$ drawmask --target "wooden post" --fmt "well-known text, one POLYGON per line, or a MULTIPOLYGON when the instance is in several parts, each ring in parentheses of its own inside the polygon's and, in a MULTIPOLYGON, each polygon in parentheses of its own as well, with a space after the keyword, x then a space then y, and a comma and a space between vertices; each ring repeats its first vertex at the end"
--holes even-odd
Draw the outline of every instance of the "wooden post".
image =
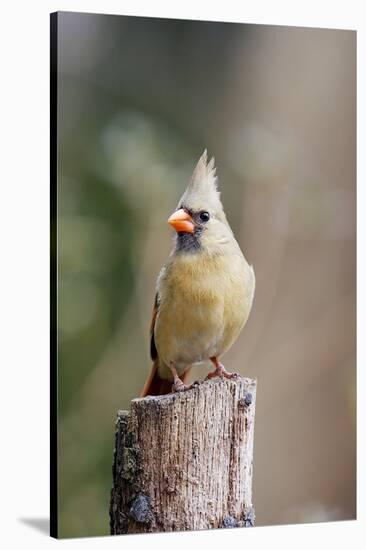
POLYGON ((254 511, 252 505, 253 442, 255 412, 256 380, 239 377, 229 380, 219 378, 197 384, 191 389, 184 392, 132 400, 131 412, 119 411, 117 416, 112 488, 110 508, 110 525, 112 534, 206 529, 222 527, 253 526, 254 522, 254 511))

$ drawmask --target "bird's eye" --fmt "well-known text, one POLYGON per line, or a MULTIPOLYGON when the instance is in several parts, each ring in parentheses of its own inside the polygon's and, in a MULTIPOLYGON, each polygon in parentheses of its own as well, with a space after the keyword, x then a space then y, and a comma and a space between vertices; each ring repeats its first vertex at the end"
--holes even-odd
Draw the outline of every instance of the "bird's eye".
POLYGON ((201 221, 203 222, 207 222, 210 218, 210 214, 206 211, 201 211, 199 215, 201 221))

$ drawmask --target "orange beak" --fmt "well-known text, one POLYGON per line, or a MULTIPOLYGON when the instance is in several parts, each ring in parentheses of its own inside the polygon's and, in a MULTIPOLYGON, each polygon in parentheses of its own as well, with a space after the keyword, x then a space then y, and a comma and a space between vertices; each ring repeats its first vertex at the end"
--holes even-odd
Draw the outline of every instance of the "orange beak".
POLYGON ((183 209, 179 209, 179 210, 173 213, 168 220, 168 223, 178 232, 194 233, 195 226, 193 221, 190 215, 183 209))

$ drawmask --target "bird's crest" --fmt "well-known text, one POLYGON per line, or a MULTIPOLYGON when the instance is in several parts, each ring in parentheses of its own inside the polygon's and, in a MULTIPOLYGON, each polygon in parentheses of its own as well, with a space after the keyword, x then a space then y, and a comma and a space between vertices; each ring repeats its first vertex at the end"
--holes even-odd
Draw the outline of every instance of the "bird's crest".
POLYGON ((213 191, 217 191, 217 178, 216 173, 215 160, 213 156, 209 162, 208 161, 207 149, 206 148, 198 161, 193 173, 189 187, 189 189, 198 189, 203 186, 207 188, 207 190, 213 191))
POLYGON ((213 156, 209 162, 206 148, 199 159, 195 168, 190 182, 180 202, 190 205, 197 208, 204 208, 210 206, 215 209, 221 209, 222 207, 220 199, 220 194, 217 188, 218 179, 216 173, 215 160, 213 156))

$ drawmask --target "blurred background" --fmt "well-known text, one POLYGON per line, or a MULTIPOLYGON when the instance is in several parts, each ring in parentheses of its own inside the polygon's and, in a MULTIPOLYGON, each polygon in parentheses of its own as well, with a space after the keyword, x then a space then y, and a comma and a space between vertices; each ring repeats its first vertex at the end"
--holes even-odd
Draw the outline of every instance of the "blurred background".
MULTIPOLYGON (((172 246, 172 232, 166 222, 178 201, 205 146, 215 156, 225 210, 241 248, 256 271, 257 285, 254 305, 248 324, 224 361, 228 369, 258 379, 254 459, 254 502, 258 525, 350 519, 355 517, 355 466, 356 304, 355 300, 356 238, 356 33, 350 31, 170 20, 84 14, 60 13, 58 33, 59 77, 58 291, 59 417, 59 534, 66 537, 109 534, 109 504, 116 410, 129 408, 130 400, 138 396, 149 370, 149 327, 157 275, 172 246)), ((195 369, 192 378, 207 376, 208 365, 195 369)))

